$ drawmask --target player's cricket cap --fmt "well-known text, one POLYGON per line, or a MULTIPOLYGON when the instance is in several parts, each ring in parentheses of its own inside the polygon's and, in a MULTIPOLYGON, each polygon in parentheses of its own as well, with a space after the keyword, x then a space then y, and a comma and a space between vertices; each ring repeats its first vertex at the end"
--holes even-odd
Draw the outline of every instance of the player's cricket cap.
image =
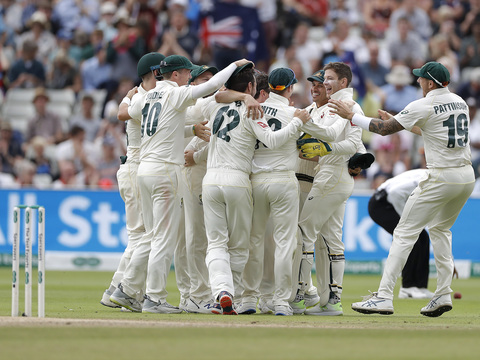
POLYGON ((276 68, 269 74, 268 81, 270 89, 274 90, 281 91, 294 84, 298 82, 296 78, 293 70, 289 68, 276 68))
POLYGON ((226 81, 225 85, 228 89, 232 85, 232 81, 235 76, 245 69, 249 69, 253 68, 254 64, 251 62, 249 62, 245 64, 239 67, 238 66, 227 81, 226 81))
POLYGON ((217 72, 218 74, 218 69, 216 67, 212 66, 210 67, 206 65, 194 65, 195 67, 196 68, 191 71, 191 77, 188 82, 188 84, 189 84, 194 81, 197 77, 206 72, 211 72, 214 76, 217 72))
POLYGON ((443 87, 447 86, 450 81, 450 74, 448 70, 445 66, 440 63, 432 61, 425 64, 419 69, 415 69, 412 71, 415 76, 425 78, 433 81, 439 85, 443 87))
POLYGON ((323 83, 324 81, 324 70, 319 70, 314 73, 314 74, 307 78, 307 80, 311 82, 316 81, 323 83))
POLYGON ((160 70, 161 74, 163 74, 182 69, 186 69, 191 70, 195 69, 194 65, 192 64, 190 60, 183 56, 179 55, 171 55, 163 59, 160 63, 160 70))
POLYGON ((144 55, 141 58, 138 62, 137 67, 137 73, 138 77, 142 77, 143 76, 151 71, 155 70, 160 68, 160 62, 165 59, 164 55, 157 52, 152 52, 144 55))

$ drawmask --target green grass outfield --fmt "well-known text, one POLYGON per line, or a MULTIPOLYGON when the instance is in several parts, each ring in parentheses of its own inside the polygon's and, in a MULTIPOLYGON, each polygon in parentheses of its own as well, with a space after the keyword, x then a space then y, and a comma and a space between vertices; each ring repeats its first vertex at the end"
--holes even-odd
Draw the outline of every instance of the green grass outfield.
MULTIPOLYGON (((428 318, 419 314, 420 309, 428 300, 394 300, 395 314, 390 316, 358 314, 350 309, 350 304, 378 287, 380 276, 347 275, 345 279, 342 301, 345 315, 341 317, 324 317, 306 316, 278 317, 271 315, 229 316, 189 314, 169 315, 125 313, 99 305, 99 301, 113 273, 101 272, 67 272, 51 271, 46 273, 46 319, 28 318, 11 318, 11 269, 0 267, 0 360, 29 359, 37 360, 74 359, 147 359, 249 359, 480 359, 480 278, 453 280, 453 289, 463 294, 462 300, 453 300, 453 310, 438 318, 428 318)), ((172 273, 169 279, 169 302, 178 305, 179 296, 172 273)), ((430 290, 434 289, 435 279, 430 280, 430 290)), ((19 308, 23 310, 23 292, 19 308)), ((36 315, 36 302, 34 297, 33 308, 36 315)))

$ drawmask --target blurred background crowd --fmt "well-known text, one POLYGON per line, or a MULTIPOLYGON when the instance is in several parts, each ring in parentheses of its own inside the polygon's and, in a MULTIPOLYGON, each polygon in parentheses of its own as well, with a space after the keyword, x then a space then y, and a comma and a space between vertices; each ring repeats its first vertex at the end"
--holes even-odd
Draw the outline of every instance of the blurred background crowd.
MULTIPOLYGON (((452 81, 448 88, 464 98, 470 107, 471 126, 469 134, 476 173, 480 162, 480 88, 480 0, 106 0, 0 0, 0 186, 49 188, 96 187, 108 189, 116 186, 116 173, 126 149, 124 125, 116 120, 118 105, 129 89, 138 84, 136 65, 141 56, 150 51, 157 51, 165 55, 179 54, 189 57, 194 63, 213 65, 221 69, 232 61, 245 57, 255 62, 257 69, 267 72, 277 67, 291 67, 299 80, 292 98, 297 108, 311 104, 309 76, 330 61, 342 61, 350 65, 354 74, 353 84, 357 99, 368 116, 377 116, 376 110, 381 107, 394 115, 410 102, 423 96, 410 70, 432 60, 440 62, 450 70, 452 81)), ((406 170, 424 166, 422 138, 403 131, 386 137, 364 132, 364 140, 368 150, 376 155, 376 162, 356 183, 357 188, 374 189, 385 180, 406 170)))

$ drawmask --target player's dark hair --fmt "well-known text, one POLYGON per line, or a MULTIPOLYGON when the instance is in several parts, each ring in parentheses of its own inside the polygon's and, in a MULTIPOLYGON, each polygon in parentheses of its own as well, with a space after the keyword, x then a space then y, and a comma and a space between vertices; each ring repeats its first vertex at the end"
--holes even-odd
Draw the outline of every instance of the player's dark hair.
POLYGON ((227 88, 240 92, 244 92, 247 88, 249 83, 255 84, 254 70, 251 68, 247 68, 249 69, 244 69, 237 74, 230 80, 228 85, 227 88))
POLYGON ((333 71, 338 75, 338 79, 340 80, 344 78, 348 79, 347 80, 347 86, 349 86, 352 80, 352 72, 350 66, 342 62, 332 62, 330 63, 326 64, 323 70, 327 70, 331 69, 333 71))
POLYGON ((265 73, 261 71, 255 70, 254 74, 257 86, 256 87, 256 93, 254 97, 254 99, 258 99, 262 90, 263 90, 267 93, 270 93, 270 89, 268 83, 268 74, 265 73))

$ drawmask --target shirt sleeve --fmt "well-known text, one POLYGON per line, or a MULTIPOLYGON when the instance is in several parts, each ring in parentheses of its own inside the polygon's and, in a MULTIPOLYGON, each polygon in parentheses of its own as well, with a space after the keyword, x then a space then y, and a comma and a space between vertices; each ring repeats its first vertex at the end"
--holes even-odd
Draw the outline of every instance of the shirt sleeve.
POLYGON ((340 141, 336 143, 331 144, 332 148, 332 155, 347 155, 351 156, 356 153, 360 143, 362 142, 361 138, 362 134, 362 129, 357 126, 352 126, 351 124, 347 124, 345 135, 345 139, 340 141))
POLYGON ((348 122, 348 120, 339 117, 332 125, 328 126, 322 126, 317 124, 311 120, 302 126, 301 130, 315 138, 325 141, 329 142, 333 141, 341 134, 348 122))
POLYGON ((263 117, 263 118, 257 120, 253 120, 250 118, 246 118, 246 120, 256 136, 258 140, 265 144, 268 148, 272 149, 276 149, 280 147, 286 143, 292 136, 298 135, 297 133, 302 124, 302 122, 299 118, 295 117, 293 119, 288 125, 280 130, 276 131, 272 131, 272 130, 263 117))
POLYGON ((403 127, 409 131, 412 131, 413 126, 417 126, 421 128, 424 124, 425 120, 428 116, 424 109, 427 108, 425 105, 422 106, 421 98, 420 100, 414 101, 407 105, 401 112, 394 116, 394 117, 403 127))
POLYGON ((230 77, 233 73, 237 67, 236 64, 232 63, 224 69, 216 74, 210 79, 206 82, 196 86, 192 86, 192 96, 196 99, 201 98, 210 94, 214 92, 220 88, 230 77))

